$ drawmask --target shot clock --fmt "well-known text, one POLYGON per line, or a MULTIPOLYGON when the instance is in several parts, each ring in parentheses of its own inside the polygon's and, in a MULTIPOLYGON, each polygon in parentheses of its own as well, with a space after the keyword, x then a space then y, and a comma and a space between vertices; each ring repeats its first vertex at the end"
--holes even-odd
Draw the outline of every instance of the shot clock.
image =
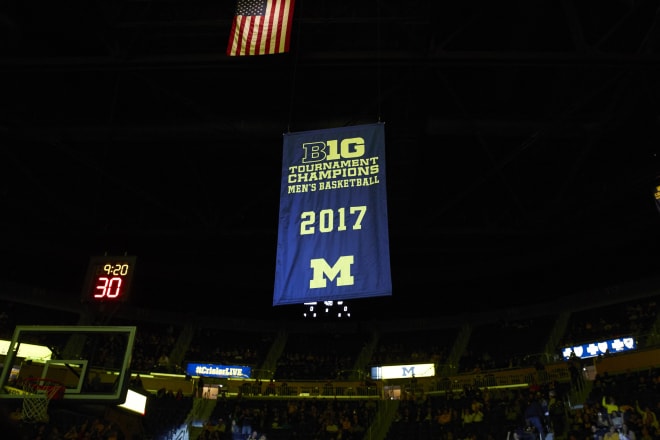
POLYGON ((82 302, 125 302, 129 297, 133 276, 135 270, 136 256, 97 256, 91 258, 89 264, 82 295, 82 302))

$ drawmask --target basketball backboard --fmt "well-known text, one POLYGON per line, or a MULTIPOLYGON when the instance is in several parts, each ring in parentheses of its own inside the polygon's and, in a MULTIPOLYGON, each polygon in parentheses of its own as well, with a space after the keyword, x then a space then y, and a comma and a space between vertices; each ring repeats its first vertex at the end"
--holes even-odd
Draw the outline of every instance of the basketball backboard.
POLYGON ((22 399, 29 390, 23 385, 27 382, 34 382, 35 378, 43 379, 42 384, 62 384, 65 388, 62 400, 113 404, 124 402, 130 380, 130 363, 136 331, 136 327, 130 326, 16 326, 11 341, 0 341, 0 358, 4 364, 0 378, 0 399, 22 399))

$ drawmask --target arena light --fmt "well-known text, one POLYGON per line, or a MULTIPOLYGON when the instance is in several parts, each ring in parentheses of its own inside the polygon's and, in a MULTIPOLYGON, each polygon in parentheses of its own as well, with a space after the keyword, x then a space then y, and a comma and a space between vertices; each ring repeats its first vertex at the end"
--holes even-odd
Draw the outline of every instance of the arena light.
POLYGON ((141 393, 134 391, 129 388, 127 392, 126 397, 124 403, 118 405, 118 407, 143 415, 145 415, 146 410, 147 396, 141 393))
MULTIPOLYGON (((45 346, 26 343, 21 343, 18 348, 17 357, 26 359, 43 360, 50 360, 52 356, 52 350, 45 346)), ((6 356, 8 352, 10 344, 10 341, 6 340, 0 340, 0 355, 6 356)))
POLYGON ((351 313, 347 302, 342 300, 338 301, 327 300, 319 304, 319 302, 305 302, 304 305, 303 317, 312 319, 319 318, 326 318, 347 319, 351 317, 351 313))

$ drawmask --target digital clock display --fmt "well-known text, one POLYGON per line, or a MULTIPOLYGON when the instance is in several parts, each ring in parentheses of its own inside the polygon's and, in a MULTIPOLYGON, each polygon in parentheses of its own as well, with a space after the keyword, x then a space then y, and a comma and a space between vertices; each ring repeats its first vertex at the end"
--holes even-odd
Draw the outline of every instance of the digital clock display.
POLYGON ((83 302, 124 301, 128 299, 131 287, 135 266, 136 256, 101 256, 97 257, 91 257, 84 286, 82 298, 83 302))

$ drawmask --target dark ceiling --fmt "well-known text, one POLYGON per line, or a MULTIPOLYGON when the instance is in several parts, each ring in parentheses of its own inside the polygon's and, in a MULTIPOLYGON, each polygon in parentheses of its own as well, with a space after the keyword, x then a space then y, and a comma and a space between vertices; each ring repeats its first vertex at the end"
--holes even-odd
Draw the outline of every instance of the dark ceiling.
POLYGON ((0 278, 78 296, 89 256, 125 253, 139 257, 134 298, 136 305, 181 305, 180 293, 189 309, 219 313, 277 316, 281 309, 272 307, 283 133, 379 122, 385 122, 388 201, 393 289, 393 297, 356 303, 364 317, 373 306, 379 314, 458 313, 469 309, 514 306, 656 276, 660 271, 660 219, 653 197, 658 168, 660 93, 659 0, 559 0, 504 2, 480 1, 296 1, 289 54, 229 58, 225 52, 235 2, 206 0, 29 2, 10 0, 0 8, 0 211, 2 269, 0 278))

